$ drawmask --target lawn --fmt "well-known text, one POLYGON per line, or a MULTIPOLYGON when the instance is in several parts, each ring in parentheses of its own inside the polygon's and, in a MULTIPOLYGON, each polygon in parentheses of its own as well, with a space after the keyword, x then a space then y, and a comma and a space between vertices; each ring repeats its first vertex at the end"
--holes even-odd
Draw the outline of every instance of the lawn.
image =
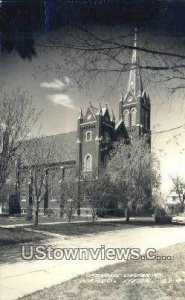
POLYGON ((41 224, 36 228, 32 225, 28 227, 35 229, 41 230, 42 231, 46 231, 63 235, 73 236, 87 234, 95 234, 100 232, 104 232, 118 230, 123 230, 121 229, 128 227, 126 228, 145 226, 172 226, 177 225, 181 226, 184 225, 176 222, 175 222, 171 224, 157 224, 155 223, 153 218, 149 217, 148 218, 144 217, 145 218, 131 218, 129 223, 127 224, 123 218, 122 219, 112 220, 111 219, 107 220, 99 219, 92 223, 92 221, 79 222, 73 223, 47 224, 41 224))
MULTIPOLYGON (((123 221, 115 222, 111 222, 111 221, 106 223, 104 222, 98 221, 93 224, 92 222, 74 223, 53 224, 49 225, 39 225, 36 229, 43 231, 46 231, 63 235, 73 236, 87 234, 95 234, 95 233, 111 231, 116 230, 121 230, 127 226, 129 225, 124 224, 123 221)), ((34 225, 29 227, 34 229, 34 225)))
MULTIPOLYGON (((24 215, 19 215, 21 216, 0 216, 0 226, 3 225, 8 225, 25 224, 30 224, 30 225, 34 222, 32 221, 27 221, 24 215)), ((40 215, 39 216, 39 222, 42 223, 47 223, 60 222, 64 222, 68 220, 65 218, 61 218, 60 216, 56 215, 51 215, 50 219, 48 216, 40 215)), ((85 217, 81 216, 80 219, 81 220, 89 220, 89 218, 84 216, 85 217)), ((79 217, 75 217, 77 216, 73 217, 73 220, 79 220, 79 217)))
POLYGON ((90 273, 76 278, 63 283, 20 298, 18 299, 27 300, 37 300, 41 299, 50 300, 66 300, 70 299, 85 300, 107 299, 124 300, 130 300, 140 299, 144 300, 169 299, 184 299, 185 289, 185 244, 181 244, 164 249, 158 252, 161 255, 171 255, 172 259, 169 261, 131 261, 129 260, 124 263, 120 263, 100 269, 96 272, 90 273))
POLYGON ((43 239, 46 239, 46 236, 40 233, 27 232, 20 228, 0 228, 0 246, 13 245, 21 243, 31 242, 35 241, 39 241, 43 239))

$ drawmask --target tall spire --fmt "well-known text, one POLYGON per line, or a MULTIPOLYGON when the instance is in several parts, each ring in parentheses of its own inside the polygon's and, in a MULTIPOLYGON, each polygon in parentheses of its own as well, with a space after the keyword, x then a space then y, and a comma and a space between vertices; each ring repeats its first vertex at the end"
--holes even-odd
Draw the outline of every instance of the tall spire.
POLYGON ((139 61, 139 60, 136 48, 137 46, 137 28, 135 28, 134 41, 134 48, 132 56, 132 62, 129 79, 128 87, 128 91, 132 92, 136 97, 142 94, 143 90, 142 80, 140 72, 139 61))

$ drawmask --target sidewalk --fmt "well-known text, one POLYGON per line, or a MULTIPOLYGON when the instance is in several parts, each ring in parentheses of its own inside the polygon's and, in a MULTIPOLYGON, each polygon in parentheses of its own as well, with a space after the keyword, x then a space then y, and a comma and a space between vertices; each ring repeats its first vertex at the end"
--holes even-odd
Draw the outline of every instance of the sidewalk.
MULTIPOLYGON (((66 281, 84 273, 94 271, 104 266, 117 263, 117 260, 103 260, 99 259, 95 260, 47 260, 49 259, 41 260, 32 259, 28 261, 22 260, 17 262, 0 265, 0 280, 1 300, 14 300, 23 295, 66 281)), ((123 228, 123 230, 118 230, 96 234, 87 235, 75 237, 69 237, 66 239, 57 238, 49 241, 52 246, 56 248, 91 248, 96 249, 103 245, 107 248, 135 248, 133 247, 140 248, 143 253, 148 248, 153 248, 158 249, 185 242, 185 232, 184 227, 178 226, 145 226, 135 227, 127 225, 127 228, 123 228)))
MULTIPOLYGON (((142 225, 140 226, 147 225, 153 225, 151 224, 157 225, 153 217, 131 217, 130 220, 129 225, 142 225)), ((96 221, 95 219, 95 223, 117 223, 125 222, 125 218, 98 218, 96 221)), ((28 227, 33 226, 33 224, 31 223, 24 223, 20 224, 16 224, 4 225, 0 225, 0 228, 9 228, 28 227)), ((185 217, 180 217, 176 216, 178 217, 173 217, 172 224, 177 225, 185 225, 185 217)), ((66 224, 69 222, 65 221, 58 221, 56 222, 39 222, 39 225, 53 225, 66 224)), ((74 220, 69 224, 88 223, 88 225, 91 221, 91 219, 87 220, 74 220)))
MULTIPOLYGON (((105 222, 109 223, 114 222, 112 223, 121 222, 125 222, 125 218, 97 218, 99 219, 95 220, 95 223, 105 222)), ((154 221, 153 217, 132 217, 131 216, 130 221, 147 222, 145 223, 149 222, 154 223, 154 221)), ((5 228, 9 228, 24 227, 28 227, 33 225, 29 223, 23 223, 21 224, 1 225, 0 226, 0 227, 5 228)), ((65 221, 61 221, 59 222, 40 222, 39 225, 52 225, 65 224, 69 222, 65 221)), ((91 219, 87 220, 77 220, 71 221, 70 225, 71 224, 84 223, 88 223, 88 225, 91 221, 91 219)))

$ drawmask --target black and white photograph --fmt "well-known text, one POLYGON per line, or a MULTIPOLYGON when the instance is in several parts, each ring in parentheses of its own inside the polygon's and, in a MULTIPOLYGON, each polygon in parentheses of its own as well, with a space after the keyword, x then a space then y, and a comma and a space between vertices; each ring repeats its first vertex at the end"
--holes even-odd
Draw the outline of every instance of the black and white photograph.
POLYGON ((0 4, 0 300, 149 300, 181 300, 185 298, 185 0, 2 0, 0 4))

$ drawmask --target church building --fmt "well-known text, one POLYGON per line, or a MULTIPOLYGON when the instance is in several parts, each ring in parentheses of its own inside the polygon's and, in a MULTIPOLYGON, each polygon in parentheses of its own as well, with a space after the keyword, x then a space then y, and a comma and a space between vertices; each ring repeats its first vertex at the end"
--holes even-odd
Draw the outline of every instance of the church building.
MULTIPOLYGON (((114 143, 118 143, 122 140, 130 140, 145 135, 148 139, 149 144, 151 135, 150 128, 150 112, 151 114, 150 99, 144 89, 139 64, 139 60, 136 49, 137 45, 137 36, 135 32, 134 44, 134 48, 132 56, 132 64, 128 80, 128 87, 125 95, 122 96, 118 103, 119 117, 118 121, 115 120, 114 112, 109 110, 108 106, 102 107, 101 104, 96 108, 91 102, 84 113, 81 108, 77 118, 77 131, 52 136, 44 137, 46 144, 49 144, 51 139, 54 139, 58 152, 61 153, 62 161, 58 160, 54 160, 52 165, 58 166, 61 171, 61 180, 69 180, 77 168, 82 174, 96 170, 100 174, 102 167, 106 168, 107 161, 111 150, 114 143)), ((28 184, 20 180, 20 203, 23 214, 30 203, 33 203, 33 199, 31 183, 31 177, 28 184)), ((56 195, 51 192, 45 200, 43 204, 43 209, 51 208, 54 209, 59 209, 60 205, 60 192, 56 195)), ((22 166, 22 178, 24 179, 30 174, 28 168, 22 166)), ((60 191, 60 186, 58 189, 60 191)))

